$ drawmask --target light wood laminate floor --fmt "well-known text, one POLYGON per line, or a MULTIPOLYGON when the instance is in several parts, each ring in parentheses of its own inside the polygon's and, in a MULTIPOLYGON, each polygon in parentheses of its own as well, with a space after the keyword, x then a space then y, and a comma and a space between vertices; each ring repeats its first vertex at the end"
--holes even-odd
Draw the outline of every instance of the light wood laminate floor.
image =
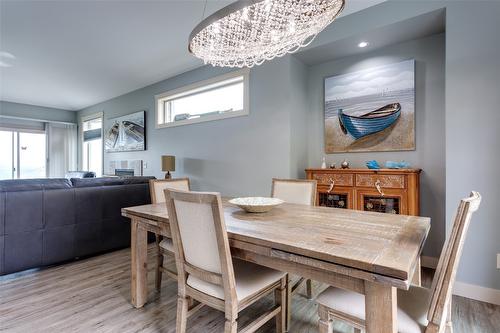
MULTIPOLYGON (((154 291, 154 264, 155 248, 149 247, 149 296, 150 302, 140 309, 133 308, 130 304, 130 249, 123 250, 55 267, 0 278, 0 332, 20 332, 24 333, 39 332, 175 332, 176 300, 176 282, 165 277, 160 295, 154 291)), ((453 302, 454 329, 456 333, 492 333, 500 331, 500 307, 455 296, 453 302)), ((299 293, 293 299, 293 318, 290 332, 295 333, 317 332, 317 307, 314 300, 308 300, 299 293)), ((224 320, 222 313, 205 307, 188 321, 188 332, 205 333, 222 332, 224 320)), ((272 298, 266 298, 241 313, 239 323, 243 325, 256 315, 272 305, 272 298)), ((341 323, 335 323, 336 332, 352 332, 352 329, 341 323)), ((274 322, 272 321, 258 332, 274 333, 274 322)), ((429 272, 424 272, 424 284, 429 284, 430 278, 429 272)), ((314 289, 316 294, 325 287, 316 283, 314 289)))

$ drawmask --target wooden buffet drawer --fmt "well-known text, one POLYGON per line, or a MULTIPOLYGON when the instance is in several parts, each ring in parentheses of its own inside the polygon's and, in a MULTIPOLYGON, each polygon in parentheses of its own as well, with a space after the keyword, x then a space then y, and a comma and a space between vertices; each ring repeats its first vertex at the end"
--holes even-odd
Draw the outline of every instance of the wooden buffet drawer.
POLYGON ((313 174, 313 179, 318 181, 318 185, 330 185, 332 179, 335 183, 335 186, 354 186, 354 175, 352 174, 345 173, 339 174, 335 174, 324 173, 320 174, 313 174))
POLYGON ((383 188, 396 188, 401 189, 405 188, 405 175, 390 175, 368 174, 356 174, 356 186, 361 187, 375 187, 378 180, 379 182, 379 186, 383 188))

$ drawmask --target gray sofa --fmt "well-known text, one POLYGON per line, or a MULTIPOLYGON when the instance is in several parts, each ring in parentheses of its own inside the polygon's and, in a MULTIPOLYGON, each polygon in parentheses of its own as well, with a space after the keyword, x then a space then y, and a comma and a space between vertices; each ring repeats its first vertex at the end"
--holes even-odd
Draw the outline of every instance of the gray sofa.
POLYGON ((150 203, 148 177, 131 177, 129 178, 89 178, 53 179, 9 180, 0 181, 0 275, 53 264, 108 251, 130 246, 130 222, 121 216, 121 208, 125 207, 150 203))

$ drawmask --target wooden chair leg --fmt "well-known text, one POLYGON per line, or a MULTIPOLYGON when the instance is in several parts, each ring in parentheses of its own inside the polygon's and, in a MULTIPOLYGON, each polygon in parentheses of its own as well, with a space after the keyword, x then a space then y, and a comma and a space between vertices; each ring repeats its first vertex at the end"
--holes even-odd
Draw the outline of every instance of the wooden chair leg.
POLYGON ((318 323, 319 333, 333 333, 333 321, 329 319, 328 310, 321 305, 319 305, 318 310, 319 319, 318 323))
POLYGON ((158 250, 157 261, 155 279, 155 287, 157 292, 161 292, 162 274, 162 270, 164 258, 159 247, 159 243, 160 243, 163 237, 160 235, 155 235, 156 237, 156 245, 158 250))
POLYGON ((311 279, 307 279, 306 282, 306 291, 307 297, 308 299, 312 299, 313 297, 312 292, 313 294, 312 289, 312 281, 311 279))
POLYGON ((292 297, 292 288, 290 275, 289 274, 287 278, 286 297, 286 331, 289 331, 291 323, 291 317, 292 297))
POLYGON ((226 320, 224 329, 224 333, 237 333, 237 322, 235 321, 226 320))
POLYGON ((280 288, 275 290, 275 305, 281 306, 281 310, 276 316, 276 333, 284 333, 287 329, 286 321, 287 319, 287 308, 286 310, 287 302, 287 291, 286 289, 288 277, 287 276, 281 280, 281 284, 280 288))
POLYGON ((187 322, 188 306, 188 302, 187 298, 179 296, 178 300, 177 309, 177 310, 176 333, 184 333, 186 332, 187 322))

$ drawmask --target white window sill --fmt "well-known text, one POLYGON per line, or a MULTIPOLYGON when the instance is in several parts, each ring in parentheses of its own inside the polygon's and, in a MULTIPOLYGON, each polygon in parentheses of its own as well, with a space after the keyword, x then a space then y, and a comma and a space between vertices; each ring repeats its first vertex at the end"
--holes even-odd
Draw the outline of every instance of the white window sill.
POLYGON ((239 111, 234 111, 223 114, 207 116, 203 116, 199 118, 189 119, 161 124, 157 124, 156 127, 157 129, 181 126, 194 124, 230 118, 243 116, 247 116, 249 114, 248 110, 243 110, 239 111))

